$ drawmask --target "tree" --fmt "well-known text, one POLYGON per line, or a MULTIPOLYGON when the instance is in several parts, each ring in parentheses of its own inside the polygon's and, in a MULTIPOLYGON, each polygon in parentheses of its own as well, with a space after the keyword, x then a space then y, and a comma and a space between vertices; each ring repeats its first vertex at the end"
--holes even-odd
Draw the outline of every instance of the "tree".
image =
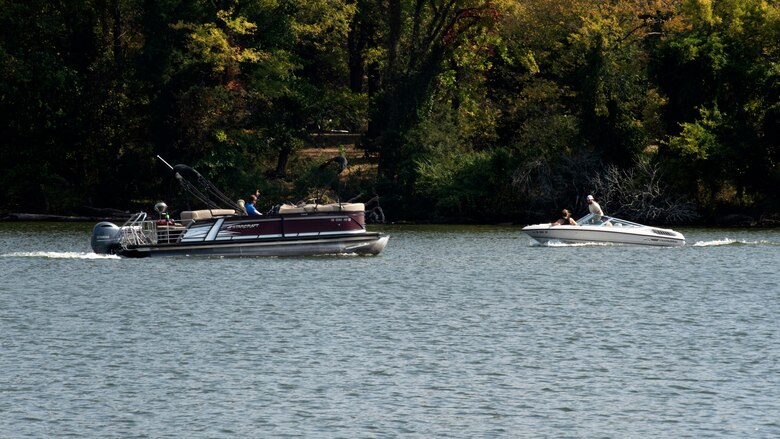
POLYGON ((757 0, 734 0, 723 2, 682 2, 678 12, 686 26, 667 36, 658 50, 655 69, 658 82, 669 103, 664 112, 669 138, 663 145, 662 154, 672 164, 681 184, 696 188, 700 203, 715 207, 719 202, 747 206, 756 206, 770 200, 775 191, 766 189, 780 178, 777 132, 779 86, 777 64, 780 33, 780 10, 776 4, 757 0))
POLYGON ((397 181, 402 164, 407 160, 403 148, 403 133, 412 127, 420 118, 420 112, 430 97, 437 78, 452 58, 455 50, 480 31, 496 24, 500 13, 497 2, 474 0, 457 1, 453 0, 426 1, 422 0, 389 0, 384 11, 381 5, 364 2, 359 5, 373 8, 384 18, 380 32, 381 42, 381 59, 379 63, 380 90, 374 97, 368 135, 370 144, 380 151, 380 173, 391 181, 397 181))
POLYGON ((656 115, 662 102, 647 73, 647 48, 654 45, 668 17, 668 7, 662 2, 606 2, 538 0, 522 3, 504 19, 501 29, 506 48, 502 56, 495 58, 494 77, 490 79, 493 99, 501 109, 498 123, 499 142, 510 146, 516 169, 512 179, 528 205, 553 206, 556 211, 582 198, 591 178, 612 163, 627 169, 664 136, 656 115))
POLYGON ((143 94, 134 81, 130 61, 138 49, 138 36, 134 26, 139 2, 128 0, 95 1, 84 0, 64 3, 40 2, 3 2, 2 15, 3 34, 0 39, 5 92, 2 110, 9 124, 2 135, 4 146, 2 155, 5 196, 4 203, 32 210, 63 210, 88 202, 103 202, 117 190, 122 174, 131 168, 114 166, 140 146, 134 125, 139 122, 135 107, 143 103, 143 94))

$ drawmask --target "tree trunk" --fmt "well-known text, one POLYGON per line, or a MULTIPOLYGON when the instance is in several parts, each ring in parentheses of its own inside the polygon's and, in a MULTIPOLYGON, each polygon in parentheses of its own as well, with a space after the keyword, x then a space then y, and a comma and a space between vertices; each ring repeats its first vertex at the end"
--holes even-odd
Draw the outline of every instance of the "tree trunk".
POLYGON ((363 90, 363 81, 365 70, 365 61, 363 52, 367 42, 365 29, 365 25, 360 19, 356 18, 352 23, 348 37, 348 58, 350 90, 354 93, 361 93, 363 90))
POLYGON ((292 153, 292 147, 289 142, 285 142, 280 149, 275 172, 275 176, 278 178, 282 178, 286 176, 286 168, 289 158, 292 153))

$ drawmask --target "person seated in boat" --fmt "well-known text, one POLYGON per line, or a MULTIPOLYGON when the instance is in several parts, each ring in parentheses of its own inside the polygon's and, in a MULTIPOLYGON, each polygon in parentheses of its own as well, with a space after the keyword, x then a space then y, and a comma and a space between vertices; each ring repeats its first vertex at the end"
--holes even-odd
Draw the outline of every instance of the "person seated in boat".
POLYGON ((594 197, 591 195, 587 195, 587 202, 590 213, 594 215, 593 220, 593 224, 600 224, 604 213, 599 203, 595 201, 594 197))
POLYGON ((562 217, 555 221, 556 222, 551 223, 552 226, 561 225, 577 225, 576 221, 572 218, 570 213, 567 209, 563 209, 562 212, 562 217))
POLYGON ((248 201, 245 206, 246 211, 248 216, 257 215, 263 215, 256 209, 255 205, 257 201, 257 195, 251 195, 248 197, 248 201))

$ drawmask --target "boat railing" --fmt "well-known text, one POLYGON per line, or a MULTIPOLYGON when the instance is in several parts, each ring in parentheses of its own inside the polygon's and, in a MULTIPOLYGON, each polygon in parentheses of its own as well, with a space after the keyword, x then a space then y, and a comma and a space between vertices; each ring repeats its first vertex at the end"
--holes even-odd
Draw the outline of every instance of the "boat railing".
POLYGON ((176 224, 171 221, 166 221, 161 225, 160 221, 153 221, 156 232, 151 235, 156 237, 156 244, 171 244, 179 242, 186 228, 187 227, 180 224, 176 224))
POLYGON ((165 244, 172 244, 180 241, 181 237, 186 229, 186 227, 169 220, 158 220, 148 219, 147 214, 143 212, 132 215, 121 228, 122 233, 120 239, 120 244, 125 250, 131 246, 135 246, 165 244))
POLYGON ((150 245, 156 243, 156 224, 152 221, 146 221, 147 215, 145 212, 139 212, 130 217, 121 228, 122 232, 120 240, 120 245, 126 250, 129 246, 150 245))

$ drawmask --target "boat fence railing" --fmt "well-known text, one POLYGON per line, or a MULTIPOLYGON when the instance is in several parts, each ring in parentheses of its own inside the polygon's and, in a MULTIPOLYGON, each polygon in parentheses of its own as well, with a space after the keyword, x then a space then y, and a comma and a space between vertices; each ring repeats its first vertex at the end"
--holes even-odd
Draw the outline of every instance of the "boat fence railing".
POLYGON ((150 245, 155 244, 157 235, 156 226, 154 221, 146 221, 147 215, 144 211, 135 214, 121 227, 122 233, 120 240, 120 245, 126 250, 129 246, 150 245))

